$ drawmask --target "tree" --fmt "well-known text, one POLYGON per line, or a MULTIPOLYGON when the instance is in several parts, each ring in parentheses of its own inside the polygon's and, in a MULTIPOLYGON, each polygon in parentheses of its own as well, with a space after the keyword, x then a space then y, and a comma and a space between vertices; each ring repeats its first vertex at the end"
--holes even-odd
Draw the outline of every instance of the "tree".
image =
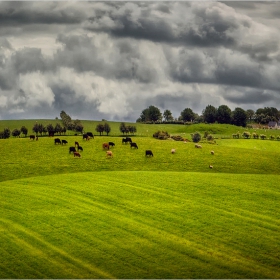
POLYGON ((152 122, 161 121, 162 119, 162 115, 159 109, 156 107, 152 105, 147 108, 143 110, 140 116, 141 123, 142 122, 146 122, 150 121, 152 122))
POLYGON ((173 121, 173 119, 174 119, 170 110, 165 110, 163 114, 163 116, 166 122, 167 121, 168 122, 169 121, 173 121))
POLYGON ((126 126, 124 122, 123 121, 120 125, 119 130, 120 128, 120 132, 124 134, 126 131, 126 126))
POLYGON ((204 121, 208 123, 214 123, 216 120, 217 109, 213 106, 212 105, 208 105, 203 111, 203 113, 204 121))
POLYGON ((10 137, 11 132, 9 128, 4 128, 3 134, 3 138, 6 139, 10 137))
POLYGON ((25 136, 25 138, 28 133, 28 129, 24 126, 22 126, 20 130, 22 134, 24 134, 25 136))
POLYGON ((37 126, 38 130, 38 132, 39 132, 41 136, 42 134, 45 130, 44 125, 42 124, 38 124, 38 128, 37 126))
POLYGON ((193 134, 192 137, 193 142, 198 143, 201 139, 201 134, 198 132, 197 132, 193 134))
POLYGON ((36 122, 33 127, 32 129, 35 134, 36 132, 36 136, 38 134, 39 130, 39 126, 37 122, 36 122))
POLYGON ((84 128, 82 124, 83 123, 77 123, 75 126, 75 131, 81 133, 82 133, 84 128))
POLYGON ((187 108, 185 108, 181 113, 181 118, 184 122, 189 121, 193 121, 195 117, 195 113, 191 110, 193 109, 187 108))
POLYGON ((251 122, 252 121, 255 114, 254 110, 250 109, 249 109, 246 111, 247 119, 248 120, 251 122))
POLYGON ((231 122, 231 109, 226 105, 222 105, 218 107, 216 115, 216 120, 217 118, 218 123, 225 124, 230 124, 231 122))
POLYGON ((232 113, 232 124, 239 126, 241 126, 245 127, 246 125, 247 116, 246 111, 241 108, 237 107, 232 113))
POLYGON ((97 124, 97 125, 95 130, 100 133, 100 137, 102 133, 103 135, 104 129, 104 125, 102 124, 97 124))
POLYGON ((62 130, 62 126, 58 123, 57 123, 54 129, 55 133, 59 133, 61 136, 62 130))
POLYGON ((20 136, 21 131, 18 129, 14 129, 12 132, 12 136, 16 137, 20 136))
POLYGON ((108 137, 109 132, 110 134, 111 129, 110 125, 106 122, 104 124, 104 130, 106 133, 108 137))

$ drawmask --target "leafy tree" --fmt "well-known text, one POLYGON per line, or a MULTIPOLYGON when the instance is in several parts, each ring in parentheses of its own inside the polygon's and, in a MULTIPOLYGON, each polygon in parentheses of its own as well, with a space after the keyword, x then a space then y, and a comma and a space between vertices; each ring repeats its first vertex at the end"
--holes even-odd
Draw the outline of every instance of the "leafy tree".
POLYGON ((254 110, 250 109, 248 109, 247 111, 246 109, 247 120, 249 120, 251 122, 253 119, 255 114, 254 110))
POLYGON ((32 130, 35 134, 36 132, 36 136, 38 134, 39 130, 39 124, 36 122, 33 127, 32 130))
POLYGON ((11 133, 10 129, 8 128, 4 128, 3 134, 3 138, 6 139, 10 137, 11 133))
POLYGON ((38 131, 40 134, 41 136, 42 134, 43 133, 45 129, 43 124, 38 124, 38 131))
POLYGON ((54 133, 55 131, 55 130, 52 124, 48 124, 46 127, 46 128, 49 134, 50 133, 54 133))
POLYGON ((133 134, 136 133, 137 129, 136 130, 136 126, 127 126, 129 131, 129 133, 133 134))
POLYGON ((195 117, 195 113, 191 110, 193 109, 188 108, 184 109, 181 113, 181 119, 186 122, 187 121, 193 121, 195 117))
POLYGON ((152 105, 147 108, 143 110, 140 116, 140 118, 141 122, 145 122, 152 121, 152 122, 161 121, 162 119, 162 115, 159 109, 156 107, 152 105))
POLYGON ((84 128, 82 124, 83 123, 77 123, 75 126, 75 131, 81 133, 82 133, 84 128))
POLYGON ((16 137, 20 136, 21 131, 18 129, 14 129, 12 132, 12 136, 16 137))
POLYGON ((203 111, 203 117, 205 122, 210 123, 214 123, 216 120, 217 109, 213 106, 212 105, 208 105, 203 111))
POLYGON ((230 124, 231 122, 231 109, 226 105, 222 105, 218 107, 217 111, 216 118, 218 122, 218 123, 225 124, 230 124))
POLYGON ((120 132, 124 134, 126 131, 126 126, 124 122, 123 121, 120 125, 119 130, 120 128, 120 132))
POLYGON ((174 119, 170 110, 165 110, 163 114, 163 116, 166 122, 167 121, 173 121, 173 119, 174 119))
POLYGON ((232 113, 232 124, 239 126, 241 126, 245 127, 246 125, 247 116, 246 111, 241 108, 237 107, 232 113))
POLYGON ((61 136, 62 130, 62 126, 58 123, 56 124, 54 129, 55 133, 59 133, 61 136))
POLYGON ((110 125, 106 122, 104 124, 104 130, 106 133, 108 137, 109 132, 110 134, 111 129, 110 125))
POLYGON ((28 133, 28 129, 24 126, 22 126, 20 130, 22 134, 24 134, 25 136, 25 138, 28 133))
POLYGON ((100 133, 100 137, 102 133, 103 135, 104 129, 104 125, 102 124, 97 124, 97 125, 95 130, 100 133))

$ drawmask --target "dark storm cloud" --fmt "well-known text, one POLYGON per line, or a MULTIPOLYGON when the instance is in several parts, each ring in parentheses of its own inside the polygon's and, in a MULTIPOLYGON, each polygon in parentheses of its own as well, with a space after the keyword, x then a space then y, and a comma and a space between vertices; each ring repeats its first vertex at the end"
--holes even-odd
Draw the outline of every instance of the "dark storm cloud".
POLYGON ((71 8, 65 7, 64 9, 61 3, 52 2, 48 3, 41 2, 41 5, 35 2, 8 2, 0 2, 0 22, 1 26, 16 26, 20 24, 72 24, 81 23, 85 15, 81 12, 71 8))
POLYGON ((233 103, 240 104, 252 104, 252 105, 256 104, 260 106, 263 106, 263 104, 271 102, 273 103, 273 101, 278 95, 278 101, 280 98, 279 93, 271 91, 263 90, 260 89, 242 88, 239 92, 237 91, 226 93, 224 95, 225 100, 227 100, 233 103))

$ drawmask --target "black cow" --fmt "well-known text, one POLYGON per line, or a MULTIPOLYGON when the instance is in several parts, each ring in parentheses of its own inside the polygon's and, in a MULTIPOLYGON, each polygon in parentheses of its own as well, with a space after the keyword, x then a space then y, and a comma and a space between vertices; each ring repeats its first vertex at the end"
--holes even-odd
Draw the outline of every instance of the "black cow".
POLYGON ((87 134, 83 134, 83 141, 84 139, 89 140, 89 135, 87 134))
POLYGON ((111 142, 107 143, 110 145, 108 146, 115 146, 115 143, 111 142))
POLYGON ((138 147, 136 143, 132 142, 130 144, 131 149, 133 147, 138 149, 138 147))
POLYGON ((33 139, 31 140, 35 140, 35 135, 30 135, 30 140, 33 139))
POLYGON ((132 143, 132 141, 130 137, 126 137, 126 141, 132 143))
POLYGON ((74 152, 76 152, 76 148, 72 146, 73 147, 69 147, 69 153, 74 152))
POLYGON ((81 150, 79 151, 83 151, 83 148, 80 146, 78 146, 78 151, 81 150))
POLYGON ((69 143, 65 140, 63 140, 61 141, 62 145, 65 144, 69 143))
POLYGON ((153 156, 153 154, 151 150, 146 150, 145 155, 148 156, 153 156))
POLYGON ((58 144, 56 143, 61 144, 61 140, 59 138, 55 138, 54 140, 54 144, 58 144))
POLYGON ((132 142, 130 141, 129 141, 125 138, 122 139, 122 145, 123 143, 127 144, 127 142, 132 142))
POLYGON ((86 134, 92 138, 94 138, 94 136, 92 132, 87 132, 86 134))

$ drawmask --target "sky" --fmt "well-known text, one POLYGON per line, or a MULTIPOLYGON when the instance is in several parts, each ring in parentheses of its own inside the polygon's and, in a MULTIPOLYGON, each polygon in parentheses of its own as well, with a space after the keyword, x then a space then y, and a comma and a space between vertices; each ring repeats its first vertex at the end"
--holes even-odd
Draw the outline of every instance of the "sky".
POLYGON ((174 118, 178 118, 185 108, 190 108, 196 113, 200 115, 207 105, 219 106, 226 105, 232 110, 238 107, 255 110, 265 107, 274 107, 280 110, 280 2, 234 1, 174 1, 170 2, 158 1, 129 2, 115 1, 32 1, 0 1, 0 119, 55 119, 63 109, 72 119, 120 121, 135 122, 143 110, 152 105, 158 107, 162 113, 167 109, 171 111, 174 118))

